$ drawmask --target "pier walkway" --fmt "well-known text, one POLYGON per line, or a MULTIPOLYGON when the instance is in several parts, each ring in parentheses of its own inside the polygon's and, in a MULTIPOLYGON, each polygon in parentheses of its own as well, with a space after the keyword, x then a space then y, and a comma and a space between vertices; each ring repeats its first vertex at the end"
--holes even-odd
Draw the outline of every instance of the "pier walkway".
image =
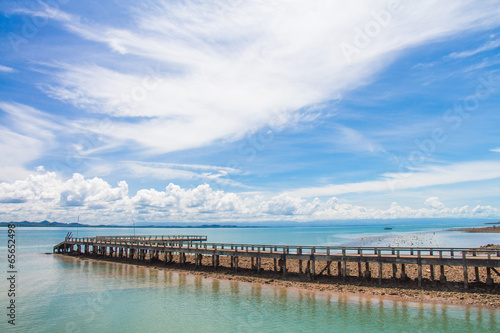
POLYGON ((457 266, 463 268, 463 280, 464 288, 468 288, 470 274, 475 274, 475 282, 481 282, 480 268, 486 271, 484 282, 488 285, 493 285, 492 272, 500 277, 500 250, 488 250, 476 248, 374 247, 303 246, 283 245, 217 243, 207 243, 207 237, 195 235, 131 236, 104 236, 75 238, 69 233, 65 240, 55 246, 53 251, 59 253, 75 253, 98 256, 154 261, 164 261, 165 265, 175 261, 180 264, 187 264, 187 254, 192 258, 194 265, 199 268, 202 264, 204 256, 209 256, 214 269, 219 268, 220 257, 228 257, 230 268, 238 271, 240 258, 251 258, 251 268, 257 273, 262 272, 262 259, 271 260, 274 272, 280 272, 284 277, 290 271, 286 268, 293 260, 298 266, 298 274, 305 274, 311 279, 323 274, 330 275, 332 263, 336 263, 338 275, 344 279, 349 276, 350 271, 347 267, 347 263, 354 263, 359 277, 372 278, 372 270, 369 265, 375 265, 379 284, 383 281, 383 265, 389 265, 392 269, 392 278, 407 280, 406 265, 417 265, 418 273, 417 280, 420 287, 423 276, 423 266, 429 266, 430 280, 437 278, 445 284, 447 280, 445 266, 457 266), (318 272, 317 266, 321 263, 323 269, 318 272))

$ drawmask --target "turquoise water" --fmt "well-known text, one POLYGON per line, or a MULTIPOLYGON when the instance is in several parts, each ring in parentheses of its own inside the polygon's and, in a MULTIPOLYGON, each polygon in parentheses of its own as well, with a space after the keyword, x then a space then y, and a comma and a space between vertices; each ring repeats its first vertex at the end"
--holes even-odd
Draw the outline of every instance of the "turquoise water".
MULTIPOLYGON (((500 332, 500 311, 487 308, 452 306, 393 301, 377 298, 359 297, 285 289, 246 283, 213 279, 116 263, 105 263, 43 254, 51 251, 52 246, 63 239, 68 229, 60 228, 17 228, 18 271, 16 307, 16 327, 8 325, 5 313, 0 324, 0 332, 284 332, 308 332, 312 331, 355 332, 500 332)), ((440 232, 441 226, 398 226, 381 237, 375 235, 383 233, 380 226, 366 227, 344 226, 335 228, 202 229, 136 229, 136 234, 203 234, 209 236, 209 241, 221 242, 311 244, 328 243, 332 245, 361 242, 363 237, 372 242, 382 242, 407 237, 408 232, 421 231, 412 237, 435 238, 442 242, 453 242, 465 237, 470 242, 498 241, 498 236, 489 234, 478 237, 460 233, 440 232)), ((133 230, 84 228, 78 230, 79 237, 109 234, 133 234, 133 230)), ((6 229, 2 227, 2 270, 6 273, 6 229)), ((8 285, 5 278, 0 284, 2 308, 6 310, 8 285)))

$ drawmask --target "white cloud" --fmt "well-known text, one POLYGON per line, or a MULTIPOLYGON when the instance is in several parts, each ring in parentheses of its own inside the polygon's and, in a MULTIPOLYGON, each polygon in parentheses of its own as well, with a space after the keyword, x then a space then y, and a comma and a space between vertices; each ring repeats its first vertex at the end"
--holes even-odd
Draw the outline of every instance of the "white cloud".
MULTIPOLYGON (((357 1, 349 2, 316 1, 280 2, 240 2, 236 5, 230 2, 160 2, 131 11, 134 22, 128 27, 115 27, 109 23, 100 24, 53 9, 47 9, 44 15, 59 21, 70 31, 84 38, 107 45, 115 52, 114 56, 123 64, 128 60, 123 54, 134 56, 133 72, 102 65, 82 65, 82 61, 63 66, 54 77, 56 81, 43 88, 50 96, 72 103, 87 110, 123 117, 113 121, 113 127, 106 135, 123 145, 133 142, 147 148, 149 153, 161 153, 204 146, 219 140, 233 140, 265 126, 274 126, 289 122, 298 111, 308 106, 338 98, 341 93, 364 84, 404 49, 466 30, 487 28, 498 25, 500 14, 496 1, 482 1, 479 7, 475 1, 437 1, 400 2, 401 10, 392 14, 375 35, 359 47, 349 63, 339 45, 356 43, 357 31, 377 23, 372 13, 386 10, 387 1, 357 1), (148 64, 154 69, 138 74, 137 63, 148 64)), ((96 130, 96 124, 84 123, 87 128, 96 130)))
POLYGON ((63 129, 52 117, 33 108, 21 104, 13 103, 0 103, 0 107, 6 114, 2 122, 6 126, 0 125, 0 150, 2 154, 0 161, 0 181, 9 181, 26 178, 31 172, 25 168, 26 164, 42 156, 45 151, 55 144, 55 131, 59 131, 63 129))
POLYGON ((500 148, 494 148, 496 149, 491 149, 492 152, 499 152, 500 154, 500 148))
POLYGON ((475 49, 467 51, 465 51, 457 53, 455 52, 449 55, 450 58, 463 58, 472 56, 482 52, 488 51, 500 47, 500 40, 494 40, 488 42, 481 46, 475 49))
POLYGON ((12 68, 6 66, 0 65, 0 72, 11 73, 11 72, 15 72, 16 71, 12 68))
POLYGON ((324 186, 302 188, 287 192, 291 195, 300 197, 333 196, 349 193, 380 192, 391 192, 396 190, 411 189, 476 181, 496 179, 500 177, 500 162, 496 161, 473 161, 453 164, 446 166, 427 166, 415 172, 387 173, 383 175, 381 180, 366 181, 357 183, 337 184, 332 184, 324 186))
POLYGON ((438 197, 428 197, 430 198, 426 199, 425 204, 427 206, 434 209, 442 209, 444 208, 444 204, 440 201, 438 197))
POLYGON ((93 164, 87 174, 99 176, 106 176, 113 173, 117 173, 126 178, 150 178, 158 180, 200 180, 204 182, 215 182, 218 184, 237 186, 243 187, 244 185, 238 182, 231 180, 230 176, 236 174, 242 174, 241 171, 233 168, 208 165, 192 164, 165 163, 155 162, 126 161, 121 161, 118 163, 98 162, 93 164))
POLYGON ((355 151, 375 153, 384 151, 383 147, 372 139, 370 139, 367 135, 348 127, 338 125, 337 128, 340 134, 334 136, 334 143, 338 148, 339 150, 349 152, 357 152, 355 151))
POLYGON ((123 224, 131 218, 151 222, 212 222, 235 221, 245 222, 286 220, 291 221, 306 221, 352 219, 436 218, 496 218, 500 216, 500 209, 491 206, 477 205, 473 208, 468 206, 449 208, 436 197, 431 197, 425 200, 425 208, 413 208, 400 205, 394 202, 386 209, 374 208, 351 204, 333 197, 325 200, 317 199, 307 200, 282 193, 267 199, 259 195, 245 195, 216 190, 206 183, 190 190, 171 183, 162 190, 148 189, 141 189, 134 195, 129 193, 126 181, 120 181, 115 188, 100 178, 88 179, 77 173, 68 179, 64 179, 51 172, 29 176, 26 180, 0 183, 0 220, 43 220, 74 221, 76 215, 91 224, 106 223, 123 224))

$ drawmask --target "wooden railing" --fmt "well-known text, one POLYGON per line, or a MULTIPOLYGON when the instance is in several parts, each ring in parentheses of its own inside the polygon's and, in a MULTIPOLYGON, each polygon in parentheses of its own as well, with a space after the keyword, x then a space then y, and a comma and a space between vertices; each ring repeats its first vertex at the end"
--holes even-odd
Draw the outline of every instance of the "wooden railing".
POLYGON ((208 250, 221 250, 228 249, 240 252, 258 252, 295 254, 336 255, 385 256, 438 256, 444 258, 459 258, 465 255, 470 257, 481 256, 496 257, 500 257, 500 250, 490 250, 478 248, 420 247, 366 247, 344 246, 313 246, 291 245, 253 244, 231 243, 206 243, 207 236, 193 235, 164 235, 162 236, 101 236, 93 237, 71 238, 64 241, 68 244, 86 244, 128 246, 150 246, 155 247, 174 246, 187 249, 194 248, 193 242, 198 242, 201 244, 196 244, 196 248, 208 250))

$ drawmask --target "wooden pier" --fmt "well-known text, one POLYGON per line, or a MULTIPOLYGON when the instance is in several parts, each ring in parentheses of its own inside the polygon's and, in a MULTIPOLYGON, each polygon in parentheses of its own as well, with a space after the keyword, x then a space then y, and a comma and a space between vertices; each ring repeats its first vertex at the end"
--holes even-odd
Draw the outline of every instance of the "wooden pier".
POLYGON ((204 258, 210 258, 210 265, 215 271, 220 265, 220 258, 225 257, 229 267, 238 272, 240 258, 248 258, 251 263, 251 269, 258 273, 263 271, 263 259, 272 263, 270 270, 281 273, 284 278, 290 271, 287 266, 293 263, 298 265, 298 274, 306 275, 310 280, 322 275, 330 275, 336 264, 337 275, 343 279, 349 278, 351 271, 348 266, 357 268, 357 277, 369 279, 376 275, 380 286, 383 281, 383 267, 388 265, 393 274, 387 278, 407 280, 406 269, 408 265, 416 265, 418 286, 422 286, 423 267, 428 265, 429 279, 447 283, 445 266, 452 266, 463 268, 463 286, 467 289, 472 274, 476 283, 482 282, 491 286, 500 274, 500 250, 488 250, 476 248, 435 248, 413 247, 355 247, 309 246, 216 243, 207 243, 207 236, 189 235, 140 236, 104 236, 75 238, 70 233, 63 241, 55 246, 53 252, 80 254, 154 262, 162 261, 166 266, 170 263, 193 264, 198 268, 203 265, 204 258), (485 274, 480 275, 480 268, 485 274))

